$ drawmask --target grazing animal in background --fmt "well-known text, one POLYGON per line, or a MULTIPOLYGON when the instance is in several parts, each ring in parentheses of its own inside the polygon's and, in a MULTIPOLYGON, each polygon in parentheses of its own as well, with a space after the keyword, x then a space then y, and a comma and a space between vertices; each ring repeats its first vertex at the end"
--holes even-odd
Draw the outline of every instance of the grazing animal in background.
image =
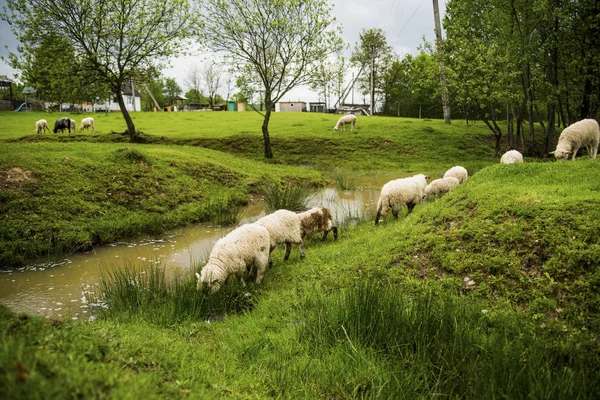
POLYGON ((589 155, 592 159, 596 159, 600 138, 600 128, 598 122, 593 119, 585 119, 574 123, 564 129, 561 133, 555 151, 549 153, 555 155, 556 159, 561 161, 568 160, 570 155, 574 161, 579 149, 585 146, 589 155))
POLYGON ((205 286, 213 293, 217 292, 231 274, 235 274, 244 287, 243 274, 248 270, 256 273, 256 283, 261 285, 269 258, 270 245, 269 232, 262 226, 254 223, 240 226, 216 242, 210 254, 208 262, 202 269, 200 274, 196 273, 198 290, 205 286))
POLYGON ((94 129, 94 120, 92 117, 88 117, 81 120, 80 129, 81 130, 87 129, 86 130, 91 127, 93 133, 94 129))
POLYGON ((49 129, 47 121, 45 119, 41 119, 36 122, 36 130, 37 134, 44 133, 45 133, 46 129, 50 134, 50 129, 49 129))
POLYGON ((345 130, 345 125, 350 124, 351 126, 351 130, 352 132, 355 127, 357 118, 354 114, 351 114, 340 117, 335 126, 334 129, 336 131, 341 127, 344 132, 345 130))
POLYGON ((447 178, 442 178, 434 180, 429 183, 425 189, 424 196, 427 197, 435 197, 448 192, 458 186, 460 183, 457 178, 453 177, 445 177, 447 178))
POLYGON ((454 166, 445 172, 444 177, 443 175, 444 178, 449 177, 454 177, 458 179, 460 184, 461 183, 462 183, 468 179, 468 172, 464 167, 460 166, 454 166))
POLYGON ((519 151, 515 150, 510 150, 503 154, 503 155, 500 160, 500 164, 504 164, 521 163, 523 162, 523 157, 521 153, 519 151))
MULTIPOLYGON (((72 119, 70 119, 70 129, 73 130, 74 134, 76 131, 76 121, 72 119)), ((70 134, 70 131, 69 132, 70 134)))
POLYGON ((375 224, 378 224, 380 216, 386 216, 390 209, 395 218, 398 218, 398 214, 401 209, 406 206, 410 215, 414 207, 422 201, 427 183, 427 176, 423 174, 419 174, 412 177, 393 180, 385 184, 382 188, 380 196, 378 200, 375 224))
POLYGON ((60 119, 55 121, 53 132, 56 134, 60 130, 62 134, 66 128, 70 134, 71 124, 71 120, 68 118, 62 118, 60 119))

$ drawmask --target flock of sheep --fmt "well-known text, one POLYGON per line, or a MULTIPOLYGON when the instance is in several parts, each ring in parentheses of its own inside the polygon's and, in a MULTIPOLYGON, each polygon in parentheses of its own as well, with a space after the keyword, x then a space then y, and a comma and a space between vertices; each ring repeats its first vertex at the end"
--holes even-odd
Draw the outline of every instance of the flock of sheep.
MULTIPOLYGON (((59 132, 63 133, 66 128, 70 134, 72 129, 74 133, 76 129, 76 121, 72 119, 66 118, 62 118, 55 121, 54 127, 53 131, 55 134, 59 132)), ((45 119, 41 119, 36 122, 36 130, 37 134, 45 133, 46 129, 49 133, 50 131, 47 121, 45 119)), ((88 117, 82 119, 80 126, 80 130, 86 130, 90 127, 94 132, 94 120, 92 117, 88 117)))
MULTIPOLYGON (((284 260, 288 260, 292 244, 298 244, 301 257, 305 257, 304 248, 304 239, 307 234, 315 232, 323 232, 323 241, 329 231, 333 231, 337 240, 337 229, 333 224, 333 218, 330 210, 324 207, 317 207, 303 213, 297 213, 286 210, 279 210, 262 218, 255 223, 242 225, 218 241, 211 251, 208 262, 197 276, 197 289, 208 287, 211 293, 216 292, 232 273, 237 277, 244 286, 243 276, 246 271, 256 275, 256 283, 261 284, 267 265, 272 265, 270 254, 277 245, 285 242, 286 248, 284 260)), ((468 179, 468 172, 463 166, 454 166, 445 172, 443 178, 436 179, 427 184, 428 175, 420 174, 411 177, 392 180, 383 186, 378 200, 375 224, 390 211, 398 219, 398 213, 406 206, 409 214, 425 197, 436 197, 453 189, 468 179)), ((552 152, 558 160, 575 159, 576 152, 582 147, 586 147, 591 158, 596 158, 600 137, 600 127, 594 119, 587 119, 575 123, 564 129, 559 138, 556 150, 552 152)), ((509 150, 500 159, 501 164, 523 163, 523 156, 518 150, 509 150)), ((345 125, 350 124, 353 131, 356 121, 355 115, 348 115, 340 118, 333 129, 337 131, 341 126, 345 131, 345 125)))

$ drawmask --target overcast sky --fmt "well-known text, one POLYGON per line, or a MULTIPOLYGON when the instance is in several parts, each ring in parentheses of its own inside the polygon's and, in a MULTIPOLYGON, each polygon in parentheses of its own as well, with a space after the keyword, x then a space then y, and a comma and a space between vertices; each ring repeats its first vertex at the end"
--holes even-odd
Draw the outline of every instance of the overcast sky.
MULTIPOLYGON (((423 37, 430 42, 434 42, 433 0, 339 0, 334 2, 333 13, 343 28, 343 38, 349 45, 351 50, 359 40, 359 35, 362 29, 381 28, 385 33, 388 43, 396 53, 402 55, 409 54, 418 55, 418 46, 423 43, 423 37)), ((188 57, 174 60, 171 67, 163 72, 164 76, 176 78, 185 93, 188 89, 184 83, 186 73, 194 63, 202 63, 203 59, 199 57, 188 57)), ((0 56, 6 57, 9 51, 15 51, 18 44, 7 23, 0 20, 0 56)), ((300 88, 288 93, 283 100, 296 101, 315 101, 319 100, 317 95, 304 88, 300 88)), ((0 75, 7 75, 12 78, 14 71, 5 63, 0 60, 0 75)), ((446 0, 439 0, 440 14, 444 15, 446 0)), ((0 0, 0 8, 6 4, 6 0, 0 0)), ((363 100, 355 98, 356 103, 363 100)))

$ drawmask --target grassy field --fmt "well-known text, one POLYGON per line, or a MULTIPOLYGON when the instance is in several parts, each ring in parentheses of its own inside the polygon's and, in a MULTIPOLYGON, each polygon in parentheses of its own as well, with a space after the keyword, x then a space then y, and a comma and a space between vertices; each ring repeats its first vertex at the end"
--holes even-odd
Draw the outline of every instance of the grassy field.
MULTIPOLYGON (((280 248, 273 253, 274 265, 268 269, 262 286, 241 287, 233 279, 213 297, 196 290, 192 273, 168 285, 160 267, 140 265, 106 277, 94 300, 104 304, 94 321, 51 320, 15 314, 0 305, 0 385, 6 398, 301 398, 537 398, 580 399, 595 398, 600 391, 600 164, 587 158, 561 163, 527 159, 525 164, 501 166, 494 156, 485 126, 389 118, 360 118, 358 133, 332 131, 335 115, 276 114, 272 129, 275 160, 263 161, 257 115, 250 113, 175 114, 135 114, 148 145, 122 143, 118 119, 107 130, 98 118, 98 132, 71 135, 16 133, 18 116, 3 114, 12 128, 0 125, 2 239, 23 237, 22 245, 40 235, 34 223, 58 235, 113 232, 113 236, 206 218, 261 193, 260 186, 272 181, 319 185, 335 180, 335 174, 407 174, 419 171, 437 177, 452 165, 461 164, 470 170, 471 178, 446 196, 418 205, 412 214, 386 218, 377 227, 370 221, 343 228, 339 240, 322 242, 315 237, 307 240, 305 260, 294 250, 286 263, 280 248), (31 173, 21 182, 8 182, 5 173, 15 166, 31 173), (97 228, 104 217, 109 230, 97 228)), ((34 122, 43 114, 25 116, 34 122)))

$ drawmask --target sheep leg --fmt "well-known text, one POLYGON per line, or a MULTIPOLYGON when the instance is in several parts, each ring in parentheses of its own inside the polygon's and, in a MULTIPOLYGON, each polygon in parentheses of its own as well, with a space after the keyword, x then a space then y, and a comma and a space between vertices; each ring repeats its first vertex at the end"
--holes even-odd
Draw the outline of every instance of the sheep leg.
POLYGON ((304 242, 303 237, 299 245, 299 249, 301 257, 302 258, 306 257, 305 256, 304 247, 304 242))
POLYGON ((375 224, 376 226, 379 222, 380 216, 381 216, 382 206, 380 206, 377 211, 375 219, 375 224))
POLYGON ((408 214, 410 214, 413 210, 415 206, 416 205, 411 203, 407 205, 408 209, 408 214))
POLYGON ((290 255, 292 246, 291 242, 287 242, 285 243, 286 249, 284 257, 284 260, 287 261, 290 255))
POLYGON ((265 254, 261 254, 256 258, 254 262, 256 270, 256 284, 261 284, 264 277, 265 272, 267 263, 270 258, 271 257, 267 254, 265 260, 265 254))

